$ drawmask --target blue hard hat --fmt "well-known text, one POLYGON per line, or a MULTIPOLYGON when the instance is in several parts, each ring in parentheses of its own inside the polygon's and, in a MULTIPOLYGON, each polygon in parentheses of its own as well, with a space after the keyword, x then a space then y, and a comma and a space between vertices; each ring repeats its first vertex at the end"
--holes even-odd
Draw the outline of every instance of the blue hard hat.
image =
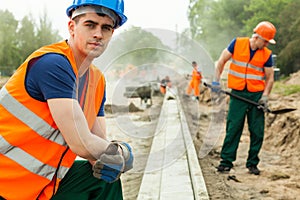
POLYGON ((127 20, 127 18, 124 14, 124 1, 122 0, 74 0, 72 5, 67 8, 66 12, 68 17, 71 17, 73 11, 79 7, 81 6, 88 5, 102 6, 110 9, 114 11, 119 17, 120 18, 119 23, 117 26, 118 27, 122 26, 127 20))

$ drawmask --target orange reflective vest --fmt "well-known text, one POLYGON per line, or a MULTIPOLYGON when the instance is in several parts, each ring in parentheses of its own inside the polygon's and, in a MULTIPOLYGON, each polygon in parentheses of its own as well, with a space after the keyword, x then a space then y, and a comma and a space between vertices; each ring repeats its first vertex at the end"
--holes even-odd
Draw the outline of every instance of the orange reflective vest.
POLYGON ((265 80, 264 65, 267 61, 271 55, 272 51, 265 47, 261 50, 257 50, 254 55, 250 61, 250 45, 249 38, 244 37, 242 38, 237 38, 235 44, 231 62, 228 74, 228 87, 232 89, 239 90, 243 90, 246 86, 248 91, 252 92, 256 92, 263 91, 265 87, 265 80))
MULTIPOLYGON (((30 55, 0 91, 0 192, 0 196, 6 199, 13 200, 17 200, 50 199, 57 189, 59 182, 66 174, 71 167, 76 157, 76 155, 70 150, 52 118, 47 102, 43 102, 33 99, 27 92, 25 88, 25 80, 27 69, 32 59, 37 58, 48 53, 56 53, 64 55, 69 61, 78 80, 78 72, 73 55, 66 41, 43 47, 30 55)), ((90 66, 89 71, 89 77, 83 111, 87 120, 90 130, 94 123, 104 95, 105 82, 103 74, 94 66, 90 66)))
POLYGON ((192 80, 201 80, 202 77, 200 71, 199 73, 198 66, 196 70, 195 67, 192 72, 192 80))

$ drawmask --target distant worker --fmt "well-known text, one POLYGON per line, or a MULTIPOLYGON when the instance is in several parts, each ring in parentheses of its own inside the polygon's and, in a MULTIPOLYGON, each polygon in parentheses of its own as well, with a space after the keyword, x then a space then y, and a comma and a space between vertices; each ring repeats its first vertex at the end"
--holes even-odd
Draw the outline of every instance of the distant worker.
POLYGON ((124 0, 74 0, 72 5, 67 8, 69 38, 56 43, 44 46, 32 53, 20 66, 0 91, 0 200, 11 200, 58 200, 123 199, 122 188, 120 176, 132 168, 133 158, 131 147, 127 143, 119 141, 109 141, 107 137, 104 110, 106 83, 103 73, 93 64, 93 60, 98 57, 104 52, 110 41, 115 30, 126 22, 127 18, 124 14, 124 0), (76 160, 77 155, 85 159, 76 160))
POLYGON ((200 92, 200 88, 199 88, 201 83, 202 75, 201 71, 196 61, 193 61, 192 64, 193 69, 192 71, 192 75, 187 75, 192 77, 191 78, 191 79, 188 86, 186 90, 186 96, 190 96, 190 95, 193 89, 194 93, 194 95, 197 100, 199 100, 200 92))
POLYGON ((217 92, 220 88, 219 80, 224 68, 225 63, 230 59, 232 60, 228 74, 228 88, 232 88, 232 93, 239 96, 255 101, 262 105, 262 109, 230 96, 229 108, 227 117, 226 134, 221 152, 221 160, 220 165, 216 168, 220 172, 229 172, 233 165, 233 161, 235 161, 238 147, 243 130, 245 120, 246 116, 250 134, 250 147, 246 164, 250 174, 260 175, 260 171, 257 166, 260 160, 258 156, 260 150, 262 146, 264 135, 264 112, 267 108, 268 97, 271 91, 273 85, 274 79, 272 52, 267 47, 269 43, 275 44, 274 38, 276 33, 276 29, 274 25, 267 21, 261 21, 253 30, 252 38, 246 37, 238 37, 232 40, 228 47, 222 52, 217 62, 214 83, 212 81, 213 91, 217 92))
POLYGON ((172 84, 170 79, 169 76, 166 76, 165 78, 161 80, 160 85, 160 90, 162 94, 166 94, 167 88, 171 88, 172 84))

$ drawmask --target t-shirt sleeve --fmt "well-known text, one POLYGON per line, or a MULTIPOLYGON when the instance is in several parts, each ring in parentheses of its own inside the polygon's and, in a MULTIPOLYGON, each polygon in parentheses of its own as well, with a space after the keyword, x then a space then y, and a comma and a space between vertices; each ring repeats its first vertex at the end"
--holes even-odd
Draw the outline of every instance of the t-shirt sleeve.
POLYGON ((54 53, 44 54, 41 58, 36 59, 28 69, 26 80, 26 88, 29 94, 34 98, 41 101, 45 101, 49 99, 56 98, 71 98, 76 99, 76 77, 74 73, 71 65, 66 57, 60 54, 54 53))
POLYGON ((105 89, 102 101, 101 106, 98 113, 98 117, 102 117, 105 116, 105 107, 106 95, 106 91, 105 89))
POLYGON ((236 38, 234 38, 230 43, 227 48, 228 52, 229 51, 232 55, 234 51, 234 47, 236 42, 236 38))
POLYGON ((265 64, 264 67, 273 67, 274 65, 272 54, 271 54, 269 58, 265 64))

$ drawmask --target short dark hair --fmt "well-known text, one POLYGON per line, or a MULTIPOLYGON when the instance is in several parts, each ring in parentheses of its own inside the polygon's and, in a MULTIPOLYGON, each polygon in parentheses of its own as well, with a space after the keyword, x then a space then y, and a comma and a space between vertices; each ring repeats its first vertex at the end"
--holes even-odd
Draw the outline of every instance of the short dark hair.
POLYGON ((195 61, 193 61, 192 64, 195 65, 198 63, 195 61))

